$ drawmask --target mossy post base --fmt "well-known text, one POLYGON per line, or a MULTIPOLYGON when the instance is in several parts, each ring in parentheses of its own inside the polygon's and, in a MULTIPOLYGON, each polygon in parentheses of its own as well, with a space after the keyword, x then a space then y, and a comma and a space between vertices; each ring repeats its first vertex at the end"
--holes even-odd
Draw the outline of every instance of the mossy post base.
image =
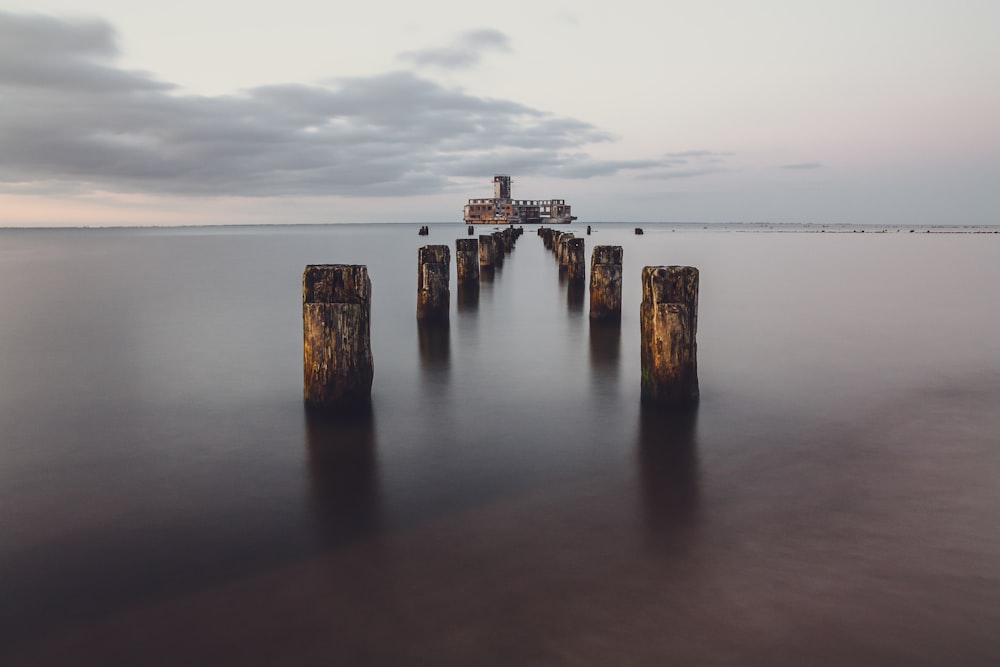
POLYGON ((598 245, 593 248, 590 271, 590 319, 595 321, 600 320, 620 320, 622 303, 622 275, 623 247, 619 246, 598 245))
POLYGON ((304 401, 312 407, 331 408, 353 406, 370 402, 373 373, 373 362, 370 343, 371 282, 365 265, 308 265, 303 275, 304 389, 304 401))
POLYGON ((450 248, 446 245, 429 245, 421 247, 418 251, 417 308, 417 319, 431 321, 445 321, 449 320, 450 302, 450 248))
POLYGON ((697 268, 682 266, 647 266, 642 269, 643 298, 640 311, 641 337, 641 395, 644 403, 665 406, 681 406, 694 403, 699 399, 699 386, 697 372, 697 346, 696 342, 699 274, 697 268))

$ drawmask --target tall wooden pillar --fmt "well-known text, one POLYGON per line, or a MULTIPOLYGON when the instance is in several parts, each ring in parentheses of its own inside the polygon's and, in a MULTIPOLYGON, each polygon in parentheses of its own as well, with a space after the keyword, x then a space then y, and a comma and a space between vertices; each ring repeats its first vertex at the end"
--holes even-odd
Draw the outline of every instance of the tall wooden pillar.
POLYGON ((457 280, 459 284, 466 283, 474 283, 478 284, 480 272, 479 244, 478 239, 456 239, 456 268, 457 280))
POLYGON ((427 245, 418 250, 417 317, 423 320, 434 320, 445 321, 449 319, 450 301, 450 248, 446 245, 427 245))
POLYGON ((303 275, 304 400, 311 406, 332 408, 356 405, 370 401, 371 388, 373 379, 373 361, 370 343, 371 282, 365 265, 308 265, 303 275))
POLYGON ((593 248, 590 271, 590 320, 620 320, 622 301, 622 275, 623 247, 619 246, 598 245, 593 248))
POLYGON ((570 282, 575 282, 584 283, 586 276, 585 239, 573 237, 567 242, 565 263, 567 270, 567 277, 570 282))
POLYGON ((699 274, 697 268, 684 266, 647 266, 642 269, 643 298, 640 311, 641 329, 641 398, 646 403, 667 406, 678 406, 695 402, 700 397, 697 370, 697 346, 696 342, 699 274))

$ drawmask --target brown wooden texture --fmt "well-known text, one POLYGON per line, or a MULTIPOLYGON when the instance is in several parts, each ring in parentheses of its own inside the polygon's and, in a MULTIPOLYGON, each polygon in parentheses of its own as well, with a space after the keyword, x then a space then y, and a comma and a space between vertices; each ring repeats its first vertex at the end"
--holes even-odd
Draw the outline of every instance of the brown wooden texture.
POLYGON ((373 377, 373 362, 370 343, 371 282, 365 265, 308 265, 303 273, 304 400, 311 406, 328 408, 355 405, 369 401, 373 377))
POLYGON ((418 253, 417 300, 417 315, 418 319, 439 320, 445 320, 449 319, 450 303, 450 248, 446 245, 428 245, 420 248, 418 253))
POLYGON ((556 254, 556 258, 559 266, 565 268, 568 254, 568 243, 570 239, 575 238, 573 233, 564 232, 559 234, 557 242, 555 246, 556 254))
POLYGON ((457 281, 460 283, 478 283, 480 274, 479 244, 478 239, 456 239, 456 267, 457 281))
POLYGON ((699 394, 697 370, 697 318, 699 273, 696 268, 683 266, 647 266, 642 269, 643 298, 640 310, 641 336, 641 388, 642 400, 647 403, 668 406, 679 406, 697 401, 699 394))
POLYGON ((590 271, 590 320, 620 320, 622 303, 622 275, 623 247, 619 246, 598 245, 593 248, 590 271))
POLYGON ((502 234, 501 232, 494 232, 492 235, 494 239, 494 246, 495 250, 494 259, 494 266, 498 268, 503 267, 505 256, 505 245, 502 234))
POLYGON ((494 269, 495 263, 495 238, 491 235, 479 235, 479 262, 481 271, 490 271, 494 269))
POLYGON ((586 277, 585 239, 575 237, 568 240, 566 246, 566 257, 565 262, 567 270, 567 277, 570 282, 584 282, 586 277))

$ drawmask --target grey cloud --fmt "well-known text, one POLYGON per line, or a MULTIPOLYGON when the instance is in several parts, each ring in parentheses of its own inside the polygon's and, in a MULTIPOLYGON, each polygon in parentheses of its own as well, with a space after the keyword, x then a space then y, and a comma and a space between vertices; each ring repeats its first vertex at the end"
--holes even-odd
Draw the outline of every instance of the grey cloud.
POLYGON ((804 163, 799 163, 783 165, 781 167, 782 169, 791 170, 807 170, 822 169, 826 166, 818 162, 806 162, 804 163))
POLYGON ((95 91, 166 90, 172 86, 158 82, 141 72, 129 72, 109 66, 103 63, 118 53, 115 30, 106 23, 95 20, 62 20, 40 15, 22 15, 0 12, 0 84, 45 87, 95 91))
POLYGON ((375 76, 343 78, 326 85, 287 84, 264 86, 225 96, 186 95, 141 73, 123 71, 100 60, 117 52, 113 30, 106 24, 0 14, 0 37, 17 33, 21 45, 35 43, 38 48, 0 50, 0 191, 46 190, 53 192, 107 191, 211 196, 338 195, 373 196, 421 194, 443 191, 465 176, 488 176, 501 171, 585 178, 628 170, 669 168, 670 160, 596 161, 582 151, 586 145, 613 140, 611 135, 581 120, 553 115, 515 102, 479 97, 448 88, 410 72, 391 72, 375 76))
POLYGON ((510 52, 509 40, 505 34, 495 29, 480 29, 462 33, 449 45, 399 53, 399 59, 411 62, 419 66, 434 66, 447 69, 461 69, 471 67, 479 63, 484 53, 489 51, 510 52))
POLYGON ((116 34, 111 24, 95 19, 59 19, 39 14, 17 14, 0 11, 0 55, 30 51, 39 51, 50 57, 62 57, 82 54, 92 56, 110 57, 117 54, 116 34))

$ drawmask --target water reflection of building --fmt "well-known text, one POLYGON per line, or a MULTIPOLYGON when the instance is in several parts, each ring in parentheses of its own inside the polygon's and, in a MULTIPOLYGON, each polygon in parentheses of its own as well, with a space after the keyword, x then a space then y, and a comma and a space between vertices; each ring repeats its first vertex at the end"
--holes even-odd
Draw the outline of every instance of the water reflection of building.
POLYGON ((511 198, 511 177, 507 175, 495 175, 493 180, 494 186, 494 196, 490 198, 469 199, 464 209, 464 219, 467 224, 568 223, 577 218, 571 214, 571 207, 562 199, 536 200, 516 200, 511 198))
POLYGON ((340 544, 374 532, 381 524, 374 415, 370 406, 348 413, 329 413, 307 409, 306 414, 309 488, 310 504, 315 516, 322 543, 331 545, 340 544))

